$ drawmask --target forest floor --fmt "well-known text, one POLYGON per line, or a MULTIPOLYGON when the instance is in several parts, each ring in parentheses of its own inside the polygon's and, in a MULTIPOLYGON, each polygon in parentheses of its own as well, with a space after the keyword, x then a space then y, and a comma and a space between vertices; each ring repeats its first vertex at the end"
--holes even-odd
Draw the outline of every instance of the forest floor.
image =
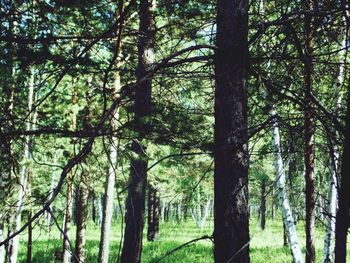
MULTIPOLYGON (((250 248, 251 263, 276 263, 291 262, 291 258, 289 248, 283 246, 283 228, 281 220, 267 220, 265 231, 261 230, 257 221, 253 219, 250 226, 250 235, 251 239, 250 248)), ((190 218, 187 223, 165 223, 160 225, 159 241, 149 242, 144 237, 144 244, 142 261, 148 263, 156 263, 164 254, 189 241, 203 236, 212 234, 213 221, 208 221, 204 229, 200 230, 190 218)), ((59 257, 62 245, 62 241, 58 230, 54 228, 49 235, 43 228, 41 231, 37 225, 33 237, 33 262, 38 263, 59 262, 59 257)), ((183 248, 162 259, 160 262, 165 263, 175 262, 188 263, 202 263, 213 262, 212 247, 212 243, 209 239, 199 241, 183 248)), ((99 245, 99 227, 91 223, 88 227, 87 234, 87 262, 97 262, 98 249, 99 245)), ((116 262, 121 234, 120 224, 115 223, 111 235, 111 253, 110 262, 116 262)), ((316 244, 317 262, 322 262, 322 256, 324 231, 320 225, 316 232, 317 237, 316 244)), ((25 262, 26 254, 26 233, 21 236, 21 245, 19 258, 19 262, 25 262)), ((300 221, 297 226, 300 240, 305 240, 304 231, 304 223, 300 221)), ((75 233, 74 227, 71 233, 75 233)), ((74 238, 71 241, 74 246, 74 238)), ((350 252, 348 256, 350 259, 350 252)))

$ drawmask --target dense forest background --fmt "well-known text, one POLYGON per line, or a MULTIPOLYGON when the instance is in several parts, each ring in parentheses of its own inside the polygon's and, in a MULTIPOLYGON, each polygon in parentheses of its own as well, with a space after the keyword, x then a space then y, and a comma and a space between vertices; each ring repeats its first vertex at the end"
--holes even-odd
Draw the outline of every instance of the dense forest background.
POLYGON ((348 0, 283 0, 279 1, 255 0, 98 0, 0 0, 0 9, 0 262, 121 262, 125 263, 156 262, 346 262, 350 199, 350 90, 348 57, 350 13, 348 0))

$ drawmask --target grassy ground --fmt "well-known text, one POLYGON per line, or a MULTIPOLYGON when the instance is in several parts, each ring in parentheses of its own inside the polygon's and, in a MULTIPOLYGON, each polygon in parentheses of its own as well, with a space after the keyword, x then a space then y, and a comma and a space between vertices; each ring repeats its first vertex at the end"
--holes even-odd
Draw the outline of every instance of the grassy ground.
MULTIPOLYGON (((269 220, 265 230, 261 231, 256 220, 252 220, 250 228, 251 241, 250 248, 251 263, 276 263, 291 262, 291 258, 288 246, 283 248, 283 237, 281 220, 269 220)), ((206 235, 211 235, 212 231, 212 222, 207 222, 206 227, 202 230, 198 229, 190 218, 187 223, 165 223, 160 226, 159 240, 155 242, 148 242, 144 239, 144 246, 142 258, 144 262, 157 262, 158 259, 167 252, 193 239, 206 235)), ((33 255, 33 262, 39 263, 58 262, 60 252, 62 243, 58 230, 52 230, 50 235, 43 230, 40 231, 38 226, 34 232, 33 255)), ((202 240, 177 251, 164 259, 160 262, 167 263, 173 262, 190 263, 198 263, 213 262, 212 249, 212 244, 210 240, 202 240)), ((99 228, 91 224, 88 228, 87 235, 87 262, 97 262, 99 239, 99 228)), ((111 257, 110 262, 115 262, 118 252, 121 233, 119 224, 114 224, 112 233, 111 250, 111 257)), ((323 229, 318 228, 316 232, 317 238, 316 244, 317 254, 317 262, 322 262, 322 254, 324 233, 323 229)), ((25 262, 26 252, 26 236, 23 234, 20 251, 20 262, 25 262)), ((298 223, 298 229, 300 240, 305 240, 303 223, 298 223)), ((75 240, 72 240, 73 245, 75 240)), ((71 231, 74 233, 75 229, 71 231)))

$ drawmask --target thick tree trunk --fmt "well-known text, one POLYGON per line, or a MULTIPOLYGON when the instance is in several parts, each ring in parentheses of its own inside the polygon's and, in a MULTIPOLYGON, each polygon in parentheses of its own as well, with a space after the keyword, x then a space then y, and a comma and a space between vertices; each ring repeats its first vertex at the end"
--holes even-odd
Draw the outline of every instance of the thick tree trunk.
POLYGON ((335 260, 336 263, 341 263, 346 262, 347 244, 347 234, 349 226, 349 222, 350 218, 349 216, 350 202, 350 157, 350 81, 348 85, 347 111, 346 118, 345 136, 343 146, 344 147, 343 151, 342 160, 341 175, 339 192, 338 203, 339 209, 338 207, 336 218, 336 229, 335 260))
POLYGON ((142 242, 142 237, 144 224, 145 210, 145 191, 147 183, 147 164, 146 147, 142 141, 145 135, 147 135, 150 131, 149 119, 151 115, 151 101, 152 79, 148 77, 145 81, 144 78, 152 67, 154 60, 153 47, 154 49, 154 21, 153 16, 155 5, 154 0, 140 0, 139 17, 140 23, 139 27, 138 54, 137 79, 143 81, 135 90, 134 116, 136 129, 139 134, 138 139, 133 141, 132 146, 133 155, 131 159, 130 182, 129 180, 128 195, 126 204, 125 231, 124 240, 121 258, 122 263, 134 263, 141 262, 142 242))
MULTIPOLYGON (((87 187, 85 183, 87 178, 83 178, 78 190, 78 202, 77 207, 76 230, 75 253, 75 259, 76 263, 81 263, 85 262, 86 258, 85 252, 86 236, 86 229, 88 213, 88 191, 87 187)), ((84 177, 87 175, 83 174, 82 176, 84 177)))
POLYGON ((283 219, 286 229, 289 242, 294 263, 300 263, 304 262, 300 244, 298 238, 294 221, 285 186, 286 182, 286 178, 283 165, 280 142, 280 137, 278 123, 276 117, 276 112, 273 106, 270 112, 270 116, 274 119, 273 124, 272 130, 273 140, 273 149, 275 157, 276 183, 277 181, 278 196, 281 208, 282 215, 283 219))
POLYGON ((217 31, 216 44, 218 48, 215 55, 215 80, 216 84, 215 97, 214 159, 215 163, 214 180, 214 254, 215 262, 249 262, 249 221, 248 198, 248 146, 247 123, 247 77, 248 43, 247 39, 248 29, 248 0, 217 0, 217 31))
POLYGON ((149 185, 148 190, 148 222, 147 237, 148 241, 153 241, 158 239, 159 225, 159 200, 158 191, 151 185, 149 185))
POLYGON ((264 177, 261 182, 261 196, 260 213, 260 226, 263 231, 265 229, 266 221, 266 180, 264 177))

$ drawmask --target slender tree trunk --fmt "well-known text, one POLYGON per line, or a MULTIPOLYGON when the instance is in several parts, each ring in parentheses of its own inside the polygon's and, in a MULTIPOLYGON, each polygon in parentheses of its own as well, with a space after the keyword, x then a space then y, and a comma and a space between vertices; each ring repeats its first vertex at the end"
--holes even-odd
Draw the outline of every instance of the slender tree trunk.
POLYGON ((200 229, 203 229, 207 220, 207 219, 209 215, 211 203, 211 201, 209 197, 207 197, 206 205, 205 205, 202 218, 201 217, 200 226, 199 224, 200 229))
POLYGON ((266 180, 264 177, 261 182, 261 196, 260 213, 260 226, 263 231, 265 229, 266 221, 266 180))
POLYGON ((249 220, 248 197, 248 145, 247 122, 247 75, 248 43, 247 39, 248 29, 248 0, 217 0, 217 29, 216 44, 218 48, 215 55, 215 117, 214 140, 214 160, 215 164, 214 177, 214 254, 215 262, 238 262, 242 263, 249 262, 249 220))
MULTIPOLYGON (((103 208, 103 212, 101 228, 101 232, 100 241, 98 263, 108 263, 110 240, 110 236, 114 205, 115 182, 116 178, 116 170, 118 150, 117 151, 118 143, 117 138, 112 138, 112 143, 110 147, 109 158, 109 169, 106 177, 103 208)), ((115 75, 114 88, 114 97, 115 99, 121 87, 119 72, 117 71, 115 75)), ((119 107, 115 111, 111 122, 111 126, 113 130, 117 129, 117 125, 119 118, 119 107)))
POLYGON ((285 186, 286 182, 286 178, 283 165, 280 142, 280 137, 278 123, 276 117, 276 112, 272 104, 272 108, 270 112, 270 116, 274 119, 273 124, 272 130, 273 140, 273 149, 275 156, 276 182, 277 182, 278 196, 281 208, 283 219, 286 229, 289 242, 294 263, 300 263, 304 262, 300 244, 298 238, 294 220, 292 215, 292 211, 289 202, 285 186))
POLYGON ((339 192, 338 203, 339 208, 338 208, 336 216, 336 232, 335 237, 336 241, 335 248, 335 263, 341 263, 346 262, 347 244, 347 234, 349 226, 350 198, 350 138, 350 81, 348 88, 347 109, 345 129, 345 134, 342 159, 341 176, 339 192))
POLYGON ((285 223, 283 221, 283 246, 288 246, 288 237, 285 223))
POLYGON ((158 239, 159 225, 159 200, 158 191, 151 185, 149 185, 148 190, 148 222, 147 237, 148 241, 153 241, 158 239))
MULTIPOLYGON (((20 184, 18 190, 17 200, 16 205, 16 211, 14 215, 14 229, 10 232, 15 232, 19 230, 21 226, 21 218, 23 207, 24 199, 26 194, 28 181, 28 175, 30 167, 29 167, 28 163, 31 158, 32 149, 31 148, 32 140, 31 136, 25 136, 24 154, 23 158, 26 163, 22 167, 20 175, 20 184)), ((29 82, 28 103, 28 110, 29 114, 26 126, 26 130, 31 130, 34 126, 36 115, 36 110, 32 111, 32 107, 34 99, 34 85, 35 71, 34 67, 31 67, 31 73, 29 82)), ((19 245, 19 235, 16 235, 11 241, 10 258, 10 262, 13 263, 17 262, 18 253, 19 245)))
MULTIPOLYGON (((64 226, 63 230, 64 234, 63 239, 63 244, 62 263, 71 263, 72 254, 69 240, 71 231, 72 212, 73 194, 73 174, 72 172, 67 175, 66 182, 67 187, 66 190, 66 202, 64 226)), ((73 78, 72 99, 72 109, 74 109, 77 103, 77 94, 75 88, 75 81, 73 78)), ((74 131, 77 127, 77 112, 74 110, 72 110, 72 118, 71 129, 74 131)), ((70 144, 75 145, 75 139, 72 139, 70 144)))
MULTIPOLYGON (((311 100, 312 92, 312 76, 313 72, 312 55, 312 41, 313 35, 312 18, 311 14, 305 14, 305 34, 306 38, 305 47, 304 80, 305 97, 304 98, 304 145, 305 149, 304 158, 305 169, 306 213, 306 263, 311 263, 315 262, 315 221, 316 217, 315 208, 314 183, 314 136, 315 130, 314 123, 314 119, 312 111, 312 104, 311 100)), ((306 11, 312 11, 314 8, 314 0, 304 0, 306 11)))
POLYGON ((146 145, 142 140, 151 130, 149 119, 151 115, 151 100, 152 78, 143 79, 148 73, 154 62, 154 56, 153 52, 154 44, 154 21, 153 16, 155 5, 154 0, 141 0, 139 8, 139 17, 140 23, 139 27, 138 50, 137 80, 143 80, 141 84, 136 88, 135 93, 134 115, 136 128, 139 134, 137 140, 132 141, 132 150, 134 154, 131 158, 130 180, 128 190, 128 195, 126 204, 125 231, 124 240, 121 258, 122 263, 136 263, 141 262, 142 242, 142 237, 144 224, 145 210, 145 191, 147 183, 147 166, 146 145))

